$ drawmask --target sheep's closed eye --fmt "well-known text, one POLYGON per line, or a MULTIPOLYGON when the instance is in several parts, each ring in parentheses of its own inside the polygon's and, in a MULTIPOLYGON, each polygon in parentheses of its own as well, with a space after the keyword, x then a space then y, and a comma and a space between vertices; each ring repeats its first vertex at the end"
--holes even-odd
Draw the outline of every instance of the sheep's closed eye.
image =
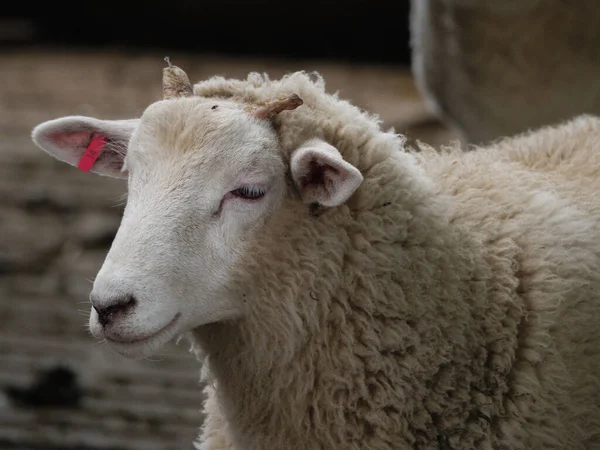
POLYGON ((217 210, 215 211, 214 215, 220 215, 224 204, 232 200, 239 200, 244 203, 257 202, 265 196, 267 191, 266 188, 250 185, 239 187, 228 192, 223 196, 217 210))
POLYGON ((231 191, 230 194, 235 197, 246 200, 257 200, 263 197, 267 192, 262 188, 257 187, 253 186, 244 186, 231 191))

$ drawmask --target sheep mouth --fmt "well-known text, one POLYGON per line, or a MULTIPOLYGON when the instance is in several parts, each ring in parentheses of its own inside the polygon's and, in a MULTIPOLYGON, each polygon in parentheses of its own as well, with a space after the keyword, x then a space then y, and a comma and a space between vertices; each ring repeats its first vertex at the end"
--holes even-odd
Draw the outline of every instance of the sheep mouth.
POLYGON ((121 346, 127 346, 144 344, 150 341, 163 336, 167 335, 173 329, 180 318, 182 313, 177 313, 171 321, 166 325, 157 331, 148 335, 142 337, 132 338, 123 338, 112 336, 104 336, 107 342, 121 346))

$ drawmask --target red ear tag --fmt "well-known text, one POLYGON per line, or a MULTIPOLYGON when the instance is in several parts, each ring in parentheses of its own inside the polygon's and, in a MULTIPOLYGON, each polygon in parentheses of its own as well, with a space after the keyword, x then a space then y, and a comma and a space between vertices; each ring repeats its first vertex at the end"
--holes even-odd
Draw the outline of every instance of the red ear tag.
POLYGON ((102 136, 95 136, 90 143, 88 147, 81 158, 78 164, 78 168, 86 172, 90 171, 100 154, 104 145, 106 144, 106 138, 102 136))

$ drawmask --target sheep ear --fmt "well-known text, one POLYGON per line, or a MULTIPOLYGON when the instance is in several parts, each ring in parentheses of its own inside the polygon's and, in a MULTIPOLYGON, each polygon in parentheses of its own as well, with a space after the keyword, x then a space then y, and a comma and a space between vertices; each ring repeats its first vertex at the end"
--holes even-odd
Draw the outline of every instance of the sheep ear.
POLYGON ((314 139, 307 142, 293 152, 290 163, 292 177, 300 193, 304 203, 310 204, 317 203, 323 206, 332 207, 340 205, 347 201, 363 181, 363 177, 359 170, 349 163, 345 161, 337 149, 324 141, 314 139))
POLYGON ((32 130, 32 139, 40 148, 56 158, 71 165, 76 166, 85 171, 89 170, 98 174, 120 178, 126 178, 128 174, 123 169, 124 160, 131 136, 139 123, 139 119, 123 120, 102 120, 81 116, 69 116, 41 123, 32 130))

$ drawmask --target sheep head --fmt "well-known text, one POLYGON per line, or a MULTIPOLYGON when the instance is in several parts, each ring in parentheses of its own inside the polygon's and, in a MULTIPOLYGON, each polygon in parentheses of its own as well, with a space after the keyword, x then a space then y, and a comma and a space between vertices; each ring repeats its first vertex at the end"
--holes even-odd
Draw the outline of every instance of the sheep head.
POLYGON ((33 131, 33 142, 53 156, 72 165, 78 165, 94 139, 101 138, 106 145, 90 169, 99 174, 128 179, 128 198, 121 225, 94 283, 90 297, 92 304, 90 330, 94 336, 104 339, 121 354, 132 357, 151 354, 176 335, 207 324, 245 317, 249 307, 241 297, 244 287, 235 284, 233 275, 252 256, 247 249, 272 233, 266 225, 294 216, 291 228, 303 217, 314 221, 308 205, 318 204, 328 209, 345 204, 362 182, 362 174, 344 159, 336 148, 320 139, 309 139, 291 152, 283 150, 277 133, 269 118, 277 114, 288 114, 303 103, 297 95, 288 95, 250 108, 235 101, 191 96, 188 80, 172 66, 165 70, 165 99, 150 105, 139 118, 123 121, 103 120, 78 116, 65 117, 40 124, 33 131))

